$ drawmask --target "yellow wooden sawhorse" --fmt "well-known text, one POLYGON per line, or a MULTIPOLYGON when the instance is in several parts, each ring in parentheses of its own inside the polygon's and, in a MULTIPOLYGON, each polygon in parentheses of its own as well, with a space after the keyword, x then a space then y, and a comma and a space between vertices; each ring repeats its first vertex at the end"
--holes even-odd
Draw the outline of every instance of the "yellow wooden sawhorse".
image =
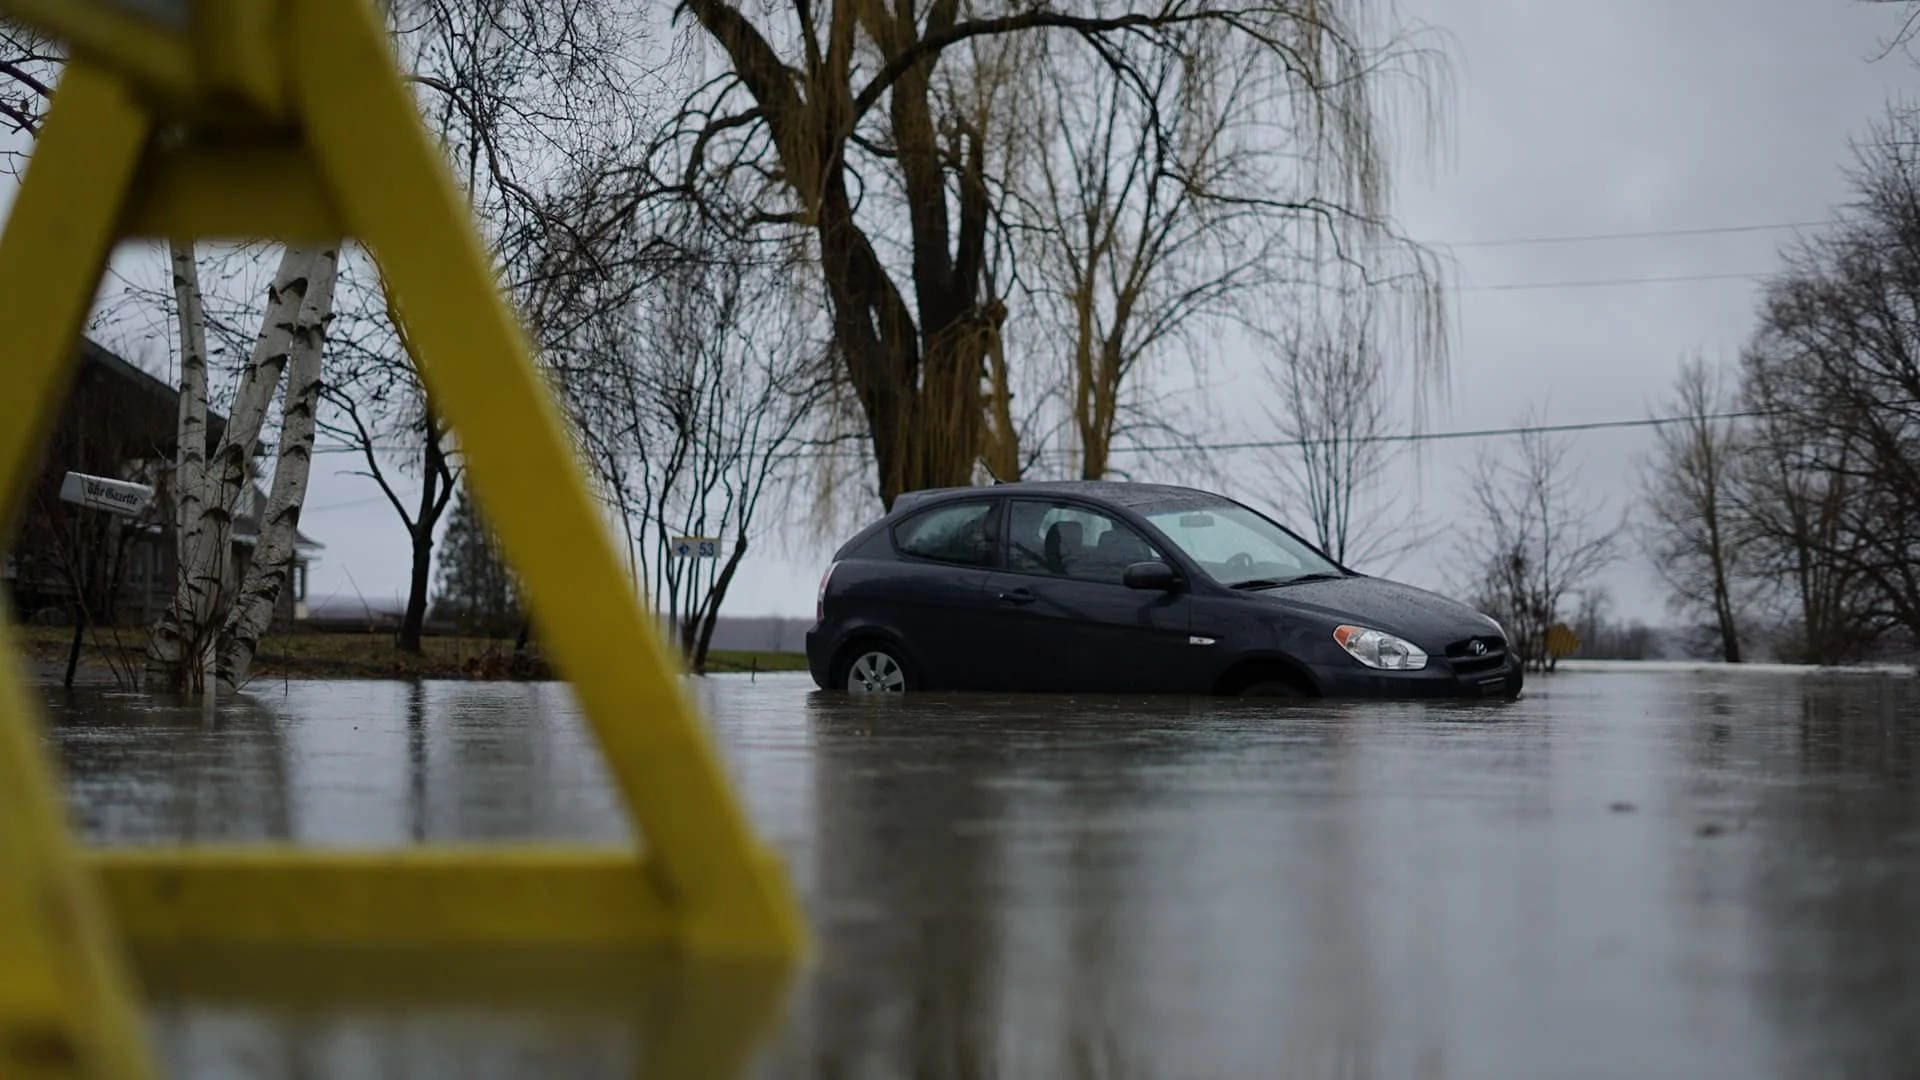
POLYGON ((0 0, 0 12, 63 39, 72 56, 0 240, 0 322, 9 340, 0 358, 0 536, 9 535, 71 370, 74 347, 113 245, 126 236, 359 240, 373 251, 398 301, 425 385, 467 454, 469 479, 540 614, 543 644, 573 684, 645 849, 450 846, 332 854, 273 846, 100 849, 75 846, 7 627, 0 665, 0 1077, 143 1077, 151 1074, 122 943, 321 946, 664 945, 697 955, 767 960, 782 971, 805 950, 804 931, 782 870, 754 836, 679 679, 677 666, 636 601, 520 328, 499 293, 466 206, 423 128, 368 0, 0 0))

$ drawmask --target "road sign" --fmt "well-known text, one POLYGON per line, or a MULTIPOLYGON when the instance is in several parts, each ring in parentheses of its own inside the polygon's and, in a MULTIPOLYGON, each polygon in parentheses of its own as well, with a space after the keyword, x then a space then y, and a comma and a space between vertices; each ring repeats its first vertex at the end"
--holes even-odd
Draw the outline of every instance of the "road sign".
POLYGON ((688 537, 674 537, 671 542, 671 549, 675 558, 717 559, 721 540, 714 538, 688 537))
POLYGON ((71 472, 67 472, 64 478, 59 497, 64 501, 92 509, 130 517, 139 515, 151 502, 155 490, 152 486, 71 472))
POLYGON ((1580 642, 1576 634, 1564 624, 1556 624, 1547 631, 1545 639, 1546 650, 1550 656, 1556 659, 1572 655, 1580 648, 1580 642))

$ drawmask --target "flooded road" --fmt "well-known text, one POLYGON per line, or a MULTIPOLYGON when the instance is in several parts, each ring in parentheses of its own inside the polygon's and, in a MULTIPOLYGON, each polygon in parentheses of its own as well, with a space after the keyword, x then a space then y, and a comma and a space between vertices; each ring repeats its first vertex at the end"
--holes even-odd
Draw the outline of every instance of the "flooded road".
MULTIPOLYGON (((1920 1059, 1920 683, 1903 677, 1604 673, 1536 679, 1520 703, 1400 705, 954 697, 864 701, 816 694, 804 677, 710 678, 696 687, 761 832, 783 855, 817 933, 819 952, 747 1073, 767 1077, 1815 1077, 1908 1075, 1920 1059)), ((623 839, 628 830, 564 686, 300 682, 261 686, 214 718, 103 690, 46 691, 78 825, 90 838, 128 842, 281 838, 314 845, 380 845, 451 839, 623 839)), ((687 1072, 674 1041, 754 1010, 736 985, 666 994, 638 960, 320 958, 301 991, 278 960, 197 956, 142 960, 158 1049, 176 1077, 626 1077, 687 1072)))

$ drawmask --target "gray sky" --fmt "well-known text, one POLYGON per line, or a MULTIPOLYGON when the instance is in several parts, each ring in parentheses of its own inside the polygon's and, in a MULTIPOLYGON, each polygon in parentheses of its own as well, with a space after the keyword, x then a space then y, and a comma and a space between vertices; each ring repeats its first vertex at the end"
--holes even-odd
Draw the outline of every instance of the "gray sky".
MULTIPOLYGON (((1397 177, 1395 207, 1408 232, 1422 240, 1456 242, 1822 221, 1845 195, 1840 169, 1850 136, 1920 77, 1902 56, 1871 63, 1899 10, 1836 0, 1617 0, 1604 4, 1520 4, 1490 0, 1421 0, 1404 4, 1404 14, 1446 32, 1457 78, 1450 145, 1431 166, 1404 161, 1397 177)), ((1740 279, 1557 289, 1494 289, 1489 286, 1770 271, 1788 230, 1566 244, 1453 247, 1454 345, 1448 395, 1433 408, 1430 430, 1504 427, 1532 406, 1550 423, 1645 417, 1686 352, 1731 360, 1750 327, 1756 286, 1740 279)), ((328 545, 311 578, 314 599, 402 596, 407 570, 404 530, 369 481, 343 475, 343 457, 319 457, 302 528, 328 545)), ((798 549, 749 556, 728 605, 731 613, 809 615, 826 551, 798 549)), ((1481 444, 1439 442, 1405 463, 1392 501, 1409 505, 1414 495, 1436 526, 1448 523, 1464 506, 1463 471, 1481 444)), ((1641 430, 1574 435, 1571 449, 1590 491, 1621 510, 1637 497, 1636 465, 1650 438, 1641 430)), ((1661 593, 1635 547, 1608 579, 1622 614, 1662 620, 1661 593)), ((1220 401, 1244 401, 1261 385, 1251 355, 1229 355, 1210 366, 1207 384, 1220 401)), ((1445 535, 1400 564, 1393 575, 1432 587, 1448 584, 1453 540, 1445 535)), ((1228 492, 1287 517, 1249 461, 1222 458, 1228 492)), ((1270 434, 1245 417, 1224 421, 1221 438, 1258 438, 1270 434)))

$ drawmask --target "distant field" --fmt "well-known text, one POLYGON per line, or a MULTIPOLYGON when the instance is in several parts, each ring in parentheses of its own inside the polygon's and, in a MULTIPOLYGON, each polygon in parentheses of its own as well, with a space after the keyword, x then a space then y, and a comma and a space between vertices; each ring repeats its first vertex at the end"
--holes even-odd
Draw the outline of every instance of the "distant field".
MULTIPOLYGON (((254 667, 255 675, 362 678, 552 678, 554 673, 534 649, 516 660, 511 640, 442 636, 424 638, 420 656, 400 652, 389 633, 303 633, 266 636, 254 667)), ((89 633, 80 661, 88 668, 138 668, 143 662, 145 638, 143 631, 105 629, 89 633)), ((709 655, 709 673, 807 670, 804 654, 716 650, 709 655)), ((18 629, 30 657, 41 664, 64 665, 72 634, 71 628, 27 627, 18 629)))

